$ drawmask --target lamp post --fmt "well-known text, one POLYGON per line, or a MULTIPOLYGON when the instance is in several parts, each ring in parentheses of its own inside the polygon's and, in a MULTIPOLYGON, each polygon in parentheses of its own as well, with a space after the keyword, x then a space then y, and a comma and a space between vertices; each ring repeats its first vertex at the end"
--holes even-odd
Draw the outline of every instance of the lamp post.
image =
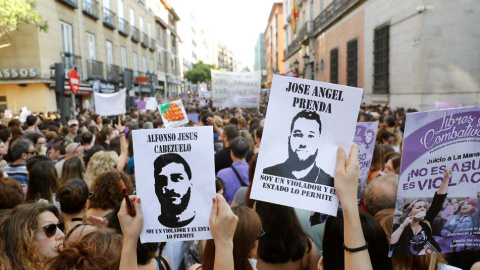
POLYGON ((299 61, 297 60, 295 60, 293 64, 294 64, 294 68, 296 73, 299 74, 299 61))
POLYGON ((308 65, 308 62, 310 58, 310 57, 305 51, 305 55, 303 56, 304 62, 303 77, 306 78, 307 74, 306 70, 308 65))

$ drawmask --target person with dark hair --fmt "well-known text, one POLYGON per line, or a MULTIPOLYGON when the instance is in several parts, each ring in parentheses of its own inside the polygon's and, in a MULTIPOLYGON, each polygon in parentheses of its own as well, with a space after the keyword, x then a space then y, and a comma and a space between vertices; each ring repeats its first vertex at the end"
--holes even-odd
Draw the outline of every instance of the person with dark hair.
POLYGON ((111 139, 110 143, 107 149, 109 151, 114 151, 119 155, 121 154, 120 141, 120 137, 116 137, 112 139, 111 139))
POLYGON ((159 222, 164 226, 171 228, 176 228, 185 226, 191 223, 195 217, 196 213, 193 206, 190 204, 191 190, 193 186, 192 181, 192 173, 190 167, 183 157, 175 153, 168 153, 158 156, 155 160, 153 166, 154 166, 155 192, 161 207, 161 213, 158 218, 159 222))
POLYGON ((224 181, 220 178, 216 177, 215 181, 216 189, 216 193, 222 195, 223 197, 224 193, 224 181))
POLYGON ((227 201, 227 203, 231 204, 235 195, 235 194, 240 187, 245 187, 249 185, 248 172, 248 164, 245 158, 249 148, 248 142, 242 137, 237 137, 230 141, 230 156, 233 162, 231 166, 227 168, 221 170, 217 173, 217 177, 224 181, 224 196, 227 201))
POLYGON ((84 171, 84 167, 83 160, 77 156, 73 156, 73 157, 65 161, 65 162, 62 168, 59 183, 60 181, 60 185, 64 185, 68 180, 73 179, 83 179, 84 171))
POLYGON ((54 203, 57 207, 61 207, 55 199, 55 193, 59 190, 59 185, 57 173, 55 169, 55 165, 50 161, 41 161, 34 165, 32 169, 29 172, 29 177, 28 190, 27 190, 25 202, 30 203, 36 202, 40 199, 46 200, 50 203, 54 203))
POLYGON ((83 133, 81 139, 81 143, 85 153, 83 154, 86 154, 91 147, 92 145, 93 138, 93 134, 92 133, 87 131, 83 133))
POLYGON ((103 148, 108 149, 109 148, 110 140, 114 138, 114 134, 113 129, 107 126, 104 126, 101 131, 100 131, 96 137, 95 145, 99 145, 105 147, 103 148))
POLYGON ((152 122, 154 130, 155 129, 160 128, 164 128, 164 124, 162 120, 161 119, 157 119, 152 122))
POLYGON ((26 136, 32 134, 38 134, 43 135, 40 131, 39 133, 38 126, 39 119, 38 117, 33 115, 29 115, 28 117, 27 115, 26 122, 27 128, 23 131, 23 135, 26 136))
POLYGON ((42 135, 44 134, 36 133, 31 133, 28 135, 26 135, 26 138, 32 141, 33 144, 35 149, 39 155, 46 155, 47 150, 46 143, 47 145, 46 138, 42 135))
POLYGON ((385 164, 384 168, 383 173, 388 174, 390 173, 395 174, 399 174, 400 172, 401 159, 401 155, 397 153, 395 153, 390 156, 385 164))
POLYGON ((24 187, 28 186, 28 176, 27 172, 26 163, 27 159, 37 154, 33 145, 29 140, 20 138, 11 144, 11 155, 13 162, 7 166, 3 168, 3 171, 8 174, 10 178, 12 178, 16 180, 24 187))
POLYGON ((255 148, 254 152, 256 155, 259 151, 262 137, 263 133, 263 127, 260 127, 256 129, 254 134, 255 148))
POLYGON ((59 162, 65 158, 66 150, 66 146, 67 142, 64 140, 58 140, 58 138, 56 142, 55 142, 50 150, 49 155, 50 159, 55 163, 59 162))
POLYGON ((284 162, 264 169, 262 173, 276 176, 325 185, 333 187, 333 178, 322 170, 316 163, 319 147, 318 145, 322 130, 322 125, 319 115, 313 111, 303 110, 296 115, 292 120, 290 130, 290 135, 288 138, 288 158, 284 162))
POLYGON ((38 163, 44 161, 52 161, 51 159, 45 156, 41 155, 37 155, 32 157, 31 157, 27 159, 26 166, 27 172, 30 172, 33 167, 38 163))
POLYGON ((11 119, 8 123, 8 129, 17 128, 21 128, 22 124, 20 120, 16 119, 11 119))
MULTIPOLYGON (((223 132, 223 140, 224 148, 215 154, 215 173, 218 173, 221 169, 228 168, 232 165, 233 161, 231 157, 230 145, 230 141, 240 136, 238 128, 236 125, 229 124, 224 127, 223 132)), ((246 156, 246 160, 248 163, 253 155, 253 151, 248 151, 246 156)))
POLYGON ((265 235, 259 239, 257 252, 258 256, 257 265, 259 269, 297 269, 301 270, 316 269, 319 260, 319 256, 315 246, 309 236, 303 230, 293 208, 261 201, 257 201, 255 207, 256 212, 260 217, 265 235), (285 236, 288 236, 288 243, 285 242, 285 236))

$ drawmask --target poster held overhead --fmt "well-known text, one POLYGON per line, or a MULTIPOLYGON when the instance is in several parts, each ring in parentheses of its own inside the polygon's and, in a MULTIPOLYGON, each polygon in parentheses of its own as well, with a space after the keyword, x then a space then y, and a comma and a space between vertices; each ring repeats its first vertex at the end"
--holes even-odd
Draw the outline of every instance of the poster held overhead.
POLYGON ((338 146, 342 146, 348 153, 352 143, 362 94, 362 89, 327 83, 281 76, 274 76, 263 136, 269 139, 262 142, 259 154, 251 195, 253 199, 275 203, 322 213, 335 216, 338 208, 338 198, 333 187, 333 179, 336 163, 336 155, 338 146))
POLYGON ((126 113, 126 92, 124 89, 120 91, 112 94, 94 93, 95 111, 98 115, 105 116, 122 115, 126 113))
POLYGON ((142 243, 149 242, 180 241, 210 239, 209 219, 212 205, 212 199, 215 195, 215 179, 213 143, 211 139, 213 131, 211 127, 187 127, 179 129, 163 129, 133 130, 133 136, 137 194, 142 200, 142 208, 144 219, 144 225, 140 237, 142 243))
POLYGON ((158 108, 162 119, 165 125, 165 128, 177 127, 188 123, 189 121, 183 104, 181 100, 176 100, 174 101, 168 102, 164 104, 159 105, 158 108))
POLYGON ((403 150, 392 236, 390 246, 390 256, 418 255, 480 250, 480 161, 480 107, 468 107, 407 114, 404 137, 403 150))
POLYGON ((155 97, 150 97, 146 98, 146 104, 145 109, 147 110, 154 111, 156 110, 158 105, 157 98, 155 97))
POLYGON ((259 108, 260 95, 259 92, 261 88, 261 71, 251 72, 224 72, 216 70, 211 70, 213 106, 220 108, 232 107, 233 108, 259 108))

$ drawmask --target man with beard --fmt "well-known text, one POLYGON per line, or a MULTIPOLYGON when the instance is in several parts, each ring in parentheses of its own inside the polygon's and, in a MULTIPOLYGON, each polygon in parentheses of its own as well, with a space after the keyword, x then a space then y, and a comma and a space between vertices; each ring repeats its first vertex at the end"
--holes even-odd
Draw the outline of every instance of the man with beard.
POLYGON ((325 185, 333 187, 333 178, 316 165, 316 161, 322 128, 321 120, 318 114, 313 111, 303 110, 294 117, 291 124, 291 131, 288 141, 288 159, 282 163, 264 169, 262 173, 276 176, 325 185))
POLYGON ((155 192, 161 206, 161 213, 158 218, 159 222, 166 227, 173 228, 183 227, 192 222, 195 217, 195 212, 189 206, 189 202, 191 194, 192 185, 191 181, 192 175, 190 167, 184 159, 179 155, 175 153, 169 153, 158 156, 154 163, 155 192))

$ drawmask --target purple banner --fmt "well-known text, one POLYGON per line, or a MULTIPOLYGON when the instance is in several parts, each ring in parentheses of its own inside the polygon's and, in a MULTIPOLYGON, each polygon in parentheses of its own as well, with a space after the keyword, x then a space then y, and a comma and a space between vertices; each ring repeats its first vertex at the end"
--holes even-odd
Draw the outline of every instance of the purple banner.
POLYGON ((360 173, 359 178, 361 182, 367 179, 370 168, 374 150, 375 144, 376 135, 378 127, 378 122, 358 122, 356 128, 354 137, 354 141, 359 147, 359 157, 360 173))

